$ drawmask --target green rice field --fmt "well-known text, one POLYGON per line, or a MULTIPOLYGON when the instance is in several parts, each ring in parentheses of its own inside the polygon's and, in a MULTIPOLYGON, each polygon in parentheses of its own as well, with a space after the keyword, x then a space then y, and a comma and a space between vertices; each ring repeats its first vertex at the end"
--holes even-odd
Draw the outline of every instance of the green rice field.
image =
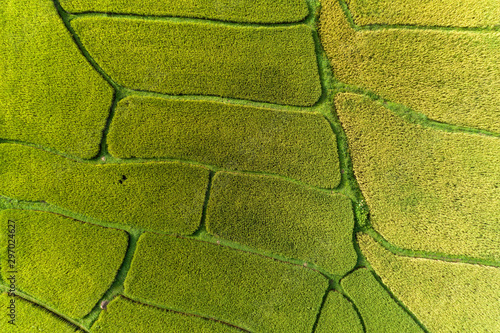
POLYGON ((0 3, 0 303, 0 332, 177 333, 453 333, 500 332, 500 0, 393 0, 5 0, 0 3))

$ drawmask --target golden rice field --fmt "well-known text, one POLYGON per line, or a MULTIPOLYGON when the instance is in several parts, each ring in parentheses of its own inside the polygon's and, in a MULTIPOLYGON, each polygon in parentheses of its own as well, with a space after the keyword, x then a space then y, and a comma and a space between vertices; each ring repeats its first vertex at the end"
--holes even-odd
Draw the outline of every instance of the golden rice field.
POLYGON ((176 0, 4 0, 0 5, 0 304, 0 332, 199 333, 315 333, 500 332, 500 0, 475 1, 441 0, 176 0))

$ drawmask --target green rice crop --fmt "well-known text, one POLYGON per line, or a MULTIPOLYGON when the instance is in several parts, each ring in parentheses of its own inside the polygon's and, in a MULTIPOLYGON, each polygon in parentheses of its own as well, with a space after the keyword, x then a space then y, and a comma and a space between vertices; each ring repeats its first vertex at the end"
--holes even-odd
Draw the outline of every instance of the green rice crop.
POLYGON ((381 24, 398 25, 435 26, 456 27, 490 27, 500 25, 500 2, 497 0, 447 0, 433 1, 411 0, 346 0, 347 3, 356 24, 363 25, 381 24))
POLYGON ((204 168, 176 162, 159 162, 120 164, 95 164, 76 162, 51 153, 24 146, 12 144, 0 144, 0 194, 17 200, 42 201, 81 214, 105 221, 150 230, 183 234, 190 234, 199 228, 209 175, 209 171, 204 168))
MULTIPOLYGON (((9 237, 7 232, 0 233, 0 247, 7 250, 9 244, 15 241, 14 257, 16 270, 14 283, 19 290, 71 317, 80 318, 87 315, 111 285, 124 258, 128 244, 128 234, 123 231, 89 224, 51 213, 35 211, 3 210, 0 214, 0 227, 6 231, 15 228, 15 238, 9 237)), ((7 251, 1 251, 0 255, 3 281, 8 281, 12 274, 7 251)), ((30 321, 27 317, 18 321, 30 321)))
POLYGON ((59 16, 51 0, 3 0, 0 6, 0 57, 2 65, 0 69, 0 138, 32 143, 83 158, 91 158, 98 153, 102 134, 113 98, 113 90, 93 68, 81 54, 59 16))
POLYGON ((363 253, 384 283, 431 332, 500 332, 500 268, 492 267, 454 262, 398 256, 386 250, 368 235, 358 234, 358 240, 363 253))
POLYGON ((500 138, 475 134, 441 131, 406 121, 379 103, 362 96, 348 93, 336 95, 335 103, 340 120, 346 133, 355 174, 370 210, 372 226, 388 241, 401 248, 434 252, 445 254, 493 260, 500 260, 500 226, 498 218, 500 214, 499 196, 500 172, 500 138))
POLYGON ((311 106, 319 99, 322 90, 319 78, 314 42, 311 28, 305 25, 261 27, 238 26, 216 23, 200 23, 128 18, 86 16, 72 20, 71 24, 90 54, 110 77, 121 85, 133 89, 150 91, 176 95, 184 94, 211 95, 302 106, 311 106))
POLYGON ((342 333, 346 332, 353 333, 360 333, 364 332, 363 327, 358 316, 351 303, 342 295, 338 292, 331 290, 328 295, 322 309, 315 332, 318 333, 342 333))
POLYGON ((341 280, 341 285, 355 304, 362 318, 367 332, 402 333, 423 332, 419 325, 407 314, 403 308, 399 306, 372 274, 368 269, 361 268, 348 275, 341 280))
POLYGON ((99 319, 92 327, 92 332, 99 333, 113 333, 117 332, 126 333, 149 332, 172 332, 181 333, 204 332, 218 333, 235 332, 242 332, 240 330, 213 320, 206 319, 195 316, 169 311, 135 302, 123 297, 119 296, 108 304, 106 311, 101 312, 99 319))
POLYGON ((332 274, 343 275, 353 268, 358 258, 352 243, 354 222, 351 200, 340 194, 328 194, 287 181, 268 176, 252 175, 241 175, 223 172, 219 172, 215 174, 207 207, 206 220, 207 231, 214 235, 258 249, 279 254, 289 258, 301 259, 319 266, 332 274))
POLYGON ((67 333, 82 332, 74 326, 63 320, 59 317, 41 307, 19 297, 11 297, 6 293, 2 293, 0 296, 0 304, 2 304, 2 309, 4 313, 10 313, 8 309, 4 310, 11 304, 11 300, 14 300, 15 308, 15 318, 14 324, 9 323, 10 317, 4 314, 2 316, 2 320, 0 320, 0 331, 5 333, 9 332, 24 332, 28 333, 33 332, 48 332, 67 333))
POLYGON ((276 23, 295 22, 303 20, 308 14, 308 8, 305 0, 240 0, 236 1, 232 0, 146 0, 138 1, 116 0, 60 0, 62 7, 66 10, 73 13, 90 12, 100 12, 126 14, 203 18, 237 22, 266 23, 276 23))
POLYGON ((138 240, 138 246, 125 282, 125 296, 182 312, 191 313, 223 321, 253 332, 307 332, 311 330, 328 284, 328 280, 314 271, 303 267, 281 262, 258 255, 206 242, 169 236, 146 233, 138 240))
POLYGON ((314 113, 282 111, 209 101, 185 100, 175 100, 136 96, 125 98, 118 103, 107 140, 109 150, 112 155, 121 158, 139 157, 144 158, 169 157, 206 163, 233 170, 260 171, 282 175, 308 183, 315 186, 333 188, 340 183, 340 174, 336 138, 327 120, 321 115, 314 113))
POLYGON ((338 2, 333 0, 326 0, 323 7, 320 24, 320 35, 327 54, 330 59, 335 77, 342 82, 369 90, 393 102, 401 103, 425 115, 432 120, 491 131, 500 132, 500 69, 500 32, 455 31, 414 29, 389 29, 356 31, 351 28, 338 2))

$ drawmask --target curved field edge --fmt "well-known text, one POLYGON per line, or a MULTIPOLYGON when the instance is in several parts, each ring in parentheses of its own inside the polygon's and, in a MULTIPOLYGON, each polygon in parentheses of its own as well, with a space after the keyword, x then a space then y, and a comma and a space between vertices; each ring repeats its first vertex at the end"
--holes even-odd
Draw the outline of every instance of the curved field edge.
POLYGON ((71 20, 71 25, 76 31, 84 46, 109 75, 122 85, 133 89, 146 90, 174 95, 187 94, 197 94, 246 99, 287 105, 313 106, 320 97, 321 91, 311 28, 304 24, 295 26, 254 28, 202 22, 177 22, 128 18, 104 17, 82 17, 71 20), (158 39, 156 43, 144 42, 154 37, 158 39), (131 48, 137 51, 130 53, 131 48), (148 56, 155 53, 155 57, 148 56))

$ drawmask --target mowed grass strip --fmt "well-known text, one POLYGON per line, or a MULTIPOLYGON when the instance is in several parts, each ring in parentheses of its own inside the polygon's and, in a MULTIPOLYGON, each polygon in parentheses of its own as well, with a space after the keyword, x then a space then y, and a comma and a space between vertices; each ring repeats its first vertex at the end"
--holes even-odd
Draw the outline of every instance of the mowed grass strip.
POLYGON ((355 31, 349 25, 343 11, 336 0, 326 0, 323 4, 319 30, 323 45, 332 65, 334 74, 337 79, 345 83, 367 89, 387 99, 407 106, 435 121, 476 128, 496 132, 500 132, 500 71, 500 32, 478 32, 408 29, 385 29, 370 31, 355 31))
POLYGON ((345 277, 341 280, 342 287, 355 304, 363 320, 367 332, 401 333, 424 332, 420 327, 403 308, 399 306, 396 302, 376 279, 368 269, 360 268, 345 277))
POLYGON ((211 95, 299 106, 311 106, 320 98, 322 88, 319 78, 315 47, 311 28, 305 25, 285 27, 246 27, 215 23, 201 23, 109 17, 82 17, 71 21, 72 26, 91 55, 99 64, 117 83, 130 89, 143 90, 175 95, 211 95))
POLYGON ((121 100, 117 105, 107 140, 109 151, 114 157, 125 158, 136 157, 145 158, 168 157, 196 161, 234 170, 259 171, 286 176, 318 187, 333 188, 340 183, 340 174, 336 138, 328 122, 322 115, 314 113, 281 111, 209 101, 183 100, 173 100, 149 97, 132 96, 121 100))
POLYGON ((0 300, 5 313, 0 321, 0 330, 5 333, 10 332, 48 332, 67 333, 82 332, 81 330, 52 313, 43 308, 17 296, 13 297, 3 292, 0 296, 0 300), (9 321, 13 320, 9 315, 11 311, 8 307, 11 306, 11 301, 14 301, 14 313, 15 317, 14 324, 10 323, 9 321))
POLYGON ((481 1, 469 0, 448 0, 432 1, 410 0, 346 0, 348 6, 356 24, 363 25, 381 24, 398 25, 436 26, 453 27, 491 27, 500 25, 500 2, 497 0, 485 0, 481 1))
POLYGON ((340 293, 332 290, 328 294, 327 298, 322 308, 321 313, 315 332, 318 333, 342 333, 346 332, 355 333, 363 333, 364 331, 358 315, 354 309, 352 304, 340 293))
POLYGON ((476 134, 444 132, 405 121, 379 103, 362 96, 353 94, 338 94, 334 100, 340 120, 347 136, 355 175, 370 209, 372 226, 388 241, 401 248, 498 261, 500 257, 500 222, 500 139, 476 134))
POLYGON ((500 269, 496 267, 447 262, 435 260, 397 256, 386 250, 371 237, 364 234, 358 234, 357 237, 362 251, 383 282, 394 294, 424 325, 430 332, 500 332, 500 269))
POLYGON ((0 6, 0 56, 3 64, 0 68, 0 138, 32 143, 83 158, 91 158, 98 153, 102 134, 113 98, 113 90, 91 66, 80 52, 59 16, 51 0, 4 0, 0 6))
POLYGON ((61 6, 66 10, 72 13, 93 12, 163 16, 186 17, 201 18, 237 22, 262 23, 278 23, 295 22, 303 20, 308 14, 308 8, 306 0, 241 0, 237 1, 231 0, 175 0, 144 0, 140 2, 123 0, 60 0, 61 6))
POLYGON ((62 208, 100 220, 143 229, 182 234, 190 234, 197 230, 200 223, 210 171, 204 168, 176 162, 157 162, 126 164, 89 164, 73 161, 54 154, 29 147, 11 144, 0 144, 0 194, 14 199, 32 201, 43 201, 62 208))
POLYGON ((266 257, 196 240, 146 233, 141 236, 125 284, 125 296, 163 306, 176 311, 191 313, 220 320, 253 332, 309 332, 312 328, 328 285, 328 280, 312 270, 303 267, 277 261, 266 257))
POLYGON ((314 264, 335 275, 343 275, 353 268, 358 259, 352 243, 354 222, 351 200, 340 194, 328 194, 287 181, 268 176, 236 174, 218 171, 214 176, 207 208, 206 219, 207 231, 211 234, 261 250, 279 254, 288 258, 300 259, 314 264))
MULTIPOLYGON (((92 225, 51 213, 35 211, 5 210, 0 212, 0 225, 5 232, 0 235, 0 243, 5 250, 15 240, 15 269, 17 273, 12 273, 7 251, 0 252, 2 277, 3 281, 7 281, 14 274, 16 288, 45 304, 73 318, 81 318, 90 312, 113 282, 127 250, 129 236, 124 231, 92 225), (8 235, 16 234, 14 238, 8 235)), ((19 321, 24 321, 28 318, 19 318, 19 321)))
POLYGON ((198 316, 189 315, 166 310, 132 301, 123 297, 119 296, 107 305, 107 309, 101 312, 99 318, 92 327, 91 332, 100 333, 111 333, 120 332, 124 333, 151 332, 169 332, 188 333, 197 332, 224 333, 229 332, 240 333, 243 331, 213 320, 206 319, 198 316))

